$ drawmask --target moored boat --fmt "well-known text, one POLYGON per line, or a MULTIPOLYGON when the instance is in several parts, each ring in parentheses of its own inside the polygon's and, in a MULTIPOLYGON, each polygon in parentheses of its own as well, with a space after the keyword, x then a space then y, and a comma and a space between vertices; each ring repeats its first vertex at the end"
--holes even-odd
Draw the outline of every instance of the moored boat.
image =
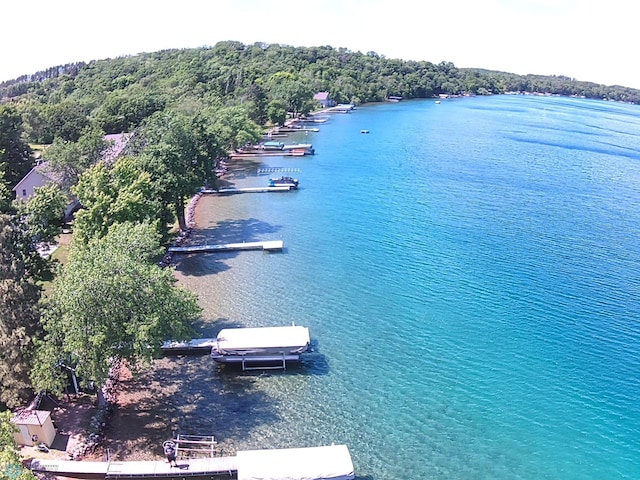
POLYGON ((211 358, 215 361, 221 363, 241 363, 243 370, 252 368, 248 364, 257 365, 261 368, 285 368, 287 361, 298 361, 301 354, 310 350, 310 342, 309 329, 305 327, 292 325, 287 327, 230 328, 221 330, 211 351, 211 358))
POLYGON ((287 186, 293 189, 297 189, 299 184, 298 179, 288 176, 283 176, 279 178, 270 178, 268 184, 269 187, 280 187, 287 186))

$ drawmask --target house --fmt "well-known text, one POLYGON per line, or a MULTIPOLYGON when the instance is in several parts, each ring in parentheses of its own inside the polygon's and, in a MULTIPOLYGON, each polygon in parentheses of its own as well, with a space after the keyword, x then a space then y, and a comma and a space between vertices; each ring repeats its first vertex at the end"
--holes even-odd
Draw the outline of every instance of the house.
POLYGON ((54 181, 55 176, 49 167, 47 162, 40 162, 34 167, 13 187, 14 198, 26 201, 35 193, 35 189, 43 186, 50 182, 54 181))
POLYGON ((56 431, 51 418, 51 412, 43 410, 36 410, 24 409, 15 413, 11 420, 16 426, 18 431, 14 433, 14 438, 17 444, 31 446, 43 443, 49 448, 54 440, 56 435, 56 431))
MULTIPOLYGON (((35 189, 43 186, 51 182, 60 184, 60 180, 54 171, 50 167, 46 160, 40 160, 38 164, 29 171, 13 188, 14 198, 26 201, 35 193, 35 189)), ((107 135, 103 138, 110 144, 103 154, 102 161, 112 164, 124 151, 132 134, 124 133, 120 134, 107 135)), ((65 211, 65 218, 72 213, 78 206, 77 200, 70 201, 65 211)))
POLYGON ((331 107, 335 105, 335 103, 331 98, 329 92, 324 91, 326 92, 319 92, 314 95, 313 99, 317 101, 321 104, 322 108, 326 108, 331 107))

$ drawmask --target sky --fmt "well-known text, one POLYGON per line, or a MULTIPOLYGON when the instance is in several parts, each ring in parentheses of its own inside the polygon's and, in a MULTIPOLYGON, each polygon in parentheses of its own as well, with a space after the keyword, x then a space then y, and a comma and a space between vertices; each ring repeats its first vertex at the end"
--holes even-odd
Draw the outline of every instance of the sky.
POLYGON ((0 82, 65 63, 96 60, 172 48, 190 48, 215 45, 218 41, 233 40, 248 44, 259 42, 290 45, 295 47, 328 46, 366 53, 372 51, 388 58, 454 63, 458 67, 475 67, 521 74, 563 75, 583 81, 640 88, 640 71, 635 56, 637 20, 640 3, 629 0, 459 0, 452 2, 425 0, 301 0, 278 1, 254 0, 31 0, 4 2, 0 9, 0 82))

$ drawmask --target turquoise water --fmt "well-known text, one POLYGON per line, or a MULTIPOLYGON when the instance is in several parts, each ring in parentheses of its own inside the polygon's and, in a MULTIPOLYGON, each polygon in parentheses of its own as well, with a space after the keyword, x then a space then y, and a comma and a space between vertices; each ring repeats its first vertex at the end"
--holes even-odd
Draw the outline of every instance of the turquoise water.
MULTIPOLYGON (((212 366, 207 359, 192 359, 224 393, 205 393, 198 414, 189 418, 191 429, 213 429, 220 442, 234 448, 278 448, 343 443, 348 444, 359 479, 640 479, 640 135, 640 107, 568 98, 502 96, 434 101, 416 101, 364 106, 351 113, 335 115, 306 139, 313 142, 317 155, 303 158, 269 158, 265 165, 299 168, 300 191, 284 194, 248 194, 229 197, 202 197, 198 207, 201 228, 193 240, 236 241, 284 239, 284 254, 243 253, 191 256, 177 264, 187 286, 199 294, 209 334, 226 325, 283 325, 292 321, 309 327, 316 347, 303 364, 284 373, 246 374, 212 366), (214 212, 224 220, 205 223, 214 212)), ((249 173, 238 184, 264 186, 267 178, 249 173)))

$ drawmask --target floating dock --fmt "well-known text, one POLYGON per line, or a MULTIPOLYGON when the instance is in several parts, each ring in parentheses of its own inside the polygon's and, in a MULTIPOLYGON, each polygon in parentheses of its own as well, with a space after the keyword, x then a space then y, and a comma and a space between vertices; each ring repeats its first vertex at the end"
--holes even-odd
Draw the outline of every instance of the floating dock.
POLYGON ((281 150, 279 151, 271 151, 249 152, 242 152, 230 153, 229 156, 231 158, 239 158, 260 157, 283 156, 290 156, 301 157, 309 154, 304 152, 298 151, 288 151, 281 150))
POLYGON ((256 174, 264 174, 285 173, 300 173, 300 168, 278 167, 263 167, 257 169, 256 174))
POLYGON ((222 244, 183 246, 173 246, 168 248, 168 253, 192 253, 215 252, 224 252, 249 250, 278 251, 282 251, 284 247, 284 243, 283 240, 274 240, 270 241, 262 241, 222 244))
POLYGON ((296 189, 291 186, 276 186, 272 187, 266 186, 268 187, 258 187, 236 188, 222 188, 217 190, 211 189, 204 189, 199 192, 206 194, 218 194, 222 195, 229 194, 252 193, 275 192, 282 192, 296 189))
POLYGON ((49 473, 58 476, 83 479, 104 479, 108 480, 153 478, 160 479, 181 479, 189 477, 197 477, 210 479, 265 480, 355 480, 354 469, 350 453, 346 445, 327 446, 304 448, 240 451, 233 457, 219 457, 178 460, 178 467, 172 467, 165 461, 97 462, 51 460, 35 459, 31 461, 30 469, 35 472, 49 473))

